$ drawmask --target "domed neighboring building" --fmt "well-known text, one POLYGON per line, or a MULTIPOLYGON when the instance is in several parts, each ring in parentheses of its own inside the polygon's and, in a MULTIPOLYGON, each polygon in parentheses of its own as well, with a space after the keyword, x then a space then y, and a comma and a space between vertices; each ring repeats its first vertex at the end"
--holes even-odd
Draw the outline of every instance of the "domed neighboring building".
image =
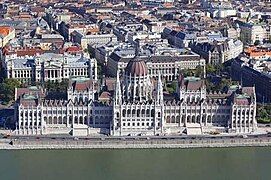
POLYGON ((125 70, 124 77, 124 94, 125 98, 129 101, 146 101, 151 99, 152 89, 152 84, 149 77, 148 73, 148 69, 144 60, 135 58, 130 61, 127 66, 125 70))

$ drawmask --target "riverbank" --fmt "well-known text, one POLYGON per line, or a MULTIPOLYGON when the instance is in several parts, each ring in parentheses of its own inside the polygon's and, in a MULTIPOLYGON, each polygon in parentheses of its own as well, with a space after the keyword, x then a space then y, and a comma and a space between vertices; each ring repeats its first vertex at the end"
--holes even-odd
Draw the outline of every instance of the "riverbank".
POLYGON ((114 139, 110 140, 108 139, 104 140, 90 139, 92 140, 77 139, 79 140, 69 139, 53 139, 49 140, 33 139, 18 139, 14 140, 10 139, 2 139, 0 142, 0 149, 146 149, 150 148, 154 149, 159 148, 200 148, 239 147, 244 147, 248 146, 250 147, 254 146, 256 147, 271 146, 271 137, 267 137, 245 138, 238 137, 234 138, 214 138, 184 139, 140 139, 118 140, 114 139))

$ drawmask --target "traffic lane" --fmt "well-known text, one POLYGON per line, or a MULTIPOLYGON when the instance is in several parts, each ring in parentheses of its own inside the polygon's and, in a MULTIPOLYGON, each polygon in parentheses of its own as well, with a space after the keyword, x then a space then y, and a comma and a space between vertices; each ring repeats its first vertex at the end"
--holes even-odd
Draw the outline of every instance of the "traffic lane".
MULTIPOLYGON (((264 134, 260 135, 247 135, 246 137, 238 136, 160 136, 139 136, 133 137, 129 136, 111 137, 83 137, 63 136, 9 136, 5 138, 8 139, 23 139, 28 140, 26 139, 33 140, 33 139, 40 140, 121 140, 125 141, 136 140, 176 140, 181 139, 185 140, 185 139, 189 140, 193 140, 212 139, 249 139, 260 138, 258 139, 265 138, 270 138, 271 134, 264 134)), ((4 138, 3 136, 0 138, 4 138)))

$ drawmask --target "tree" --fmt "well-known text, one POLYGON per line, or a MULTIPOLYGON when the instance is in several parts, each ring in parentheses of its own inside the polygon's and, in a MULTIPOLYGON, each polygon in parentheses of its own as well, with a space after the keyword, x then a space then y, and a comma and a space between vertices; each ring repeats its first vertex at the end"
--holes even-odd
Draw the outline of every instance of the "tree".
POLYGON ((13 79, 11 78, 9 79, 4 79, 3 83, 0 84, 0 97, 4 104, 8 104, 10 101, 14 100, 15 94, 15 88, 17 88, 21 86, 20 80, 19 82, 17 79, 13 79))
POLYGON ((230 79, 226 79, 225 78, 221 79, 221 82, 219 83, 219 87, 220 91, 226 91, 227 88, 231 86, 231 80, 230 79))
POLYGON ((194 74, 193 70, 189 69, 184 69, 183 71, 182 69, 182 73, 185 77, 189 76, 193 76, 194 74))
POLYGON ((260 123, 271 123, 271 106, 270 104, 264 105, 258 104, 257 107, 257 121, 260 123))
POLYGON ((228 79, 222 78, 219 83, 216 83, 216 84, 212 82, 208 79, 206 81, 206 86, 207 90, 212 91, 218 91, 225 92, 232 83, 230 79, 228 79))
POLYGON ((204 70, 202 66, 197 66, 195 70, 195 74, 194 72, 195 76, 199 77, 203 77, 204 73, 204 70))
POLYGON ((68 79, 64 79, 60 82, 56 81, 56 82, 49 81, 45 82, 45 87, 47 90, 48 91, 57 92, 66 93, 68 87, 68 83, 69 83, 68 79))
POLYGON ((66 98, 68 85, 69 84, 69 80, 68 79, 64 79, 60 82, 56 81, 56 82, 49 81, 45 82, 44 87, 45 85, 46 90, 48 91, 47 98, 51 98, 60 99, 66 98))
POLYGON ((217 72, 216 71, 215 66, 211 64, 207 64, 206 67, 206 73, 209 74, 217 72))
POLYGON ((224 69, 224 65, 222 64, 216 64, 215 67, 216 74, 220 74, 224 69))
POLYGON ((166 87, 168 88, 166 88, 169 93, 172 94, 176 92, 177 88, 177 82, 172 82, 168 84, 167 85, 166 87))

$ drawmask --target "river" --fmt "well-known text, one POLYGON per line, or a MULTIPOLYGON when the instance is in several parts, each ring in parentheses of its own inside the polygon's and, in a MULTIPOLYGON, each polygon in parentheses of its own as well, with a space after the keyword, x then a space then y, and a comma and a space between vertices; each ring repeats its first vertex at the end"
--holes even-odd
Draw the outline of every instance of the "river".
POLYGON ((109 150, 110 149, 81 150, 0 150, 0 180, 93 180, 176 180, 186 180, 203 179, 209 180, 213 179, 218 180, 271 180, 271 147, 249 147, 247 148, 214 148, 192 149, 135 149, 109 150))

